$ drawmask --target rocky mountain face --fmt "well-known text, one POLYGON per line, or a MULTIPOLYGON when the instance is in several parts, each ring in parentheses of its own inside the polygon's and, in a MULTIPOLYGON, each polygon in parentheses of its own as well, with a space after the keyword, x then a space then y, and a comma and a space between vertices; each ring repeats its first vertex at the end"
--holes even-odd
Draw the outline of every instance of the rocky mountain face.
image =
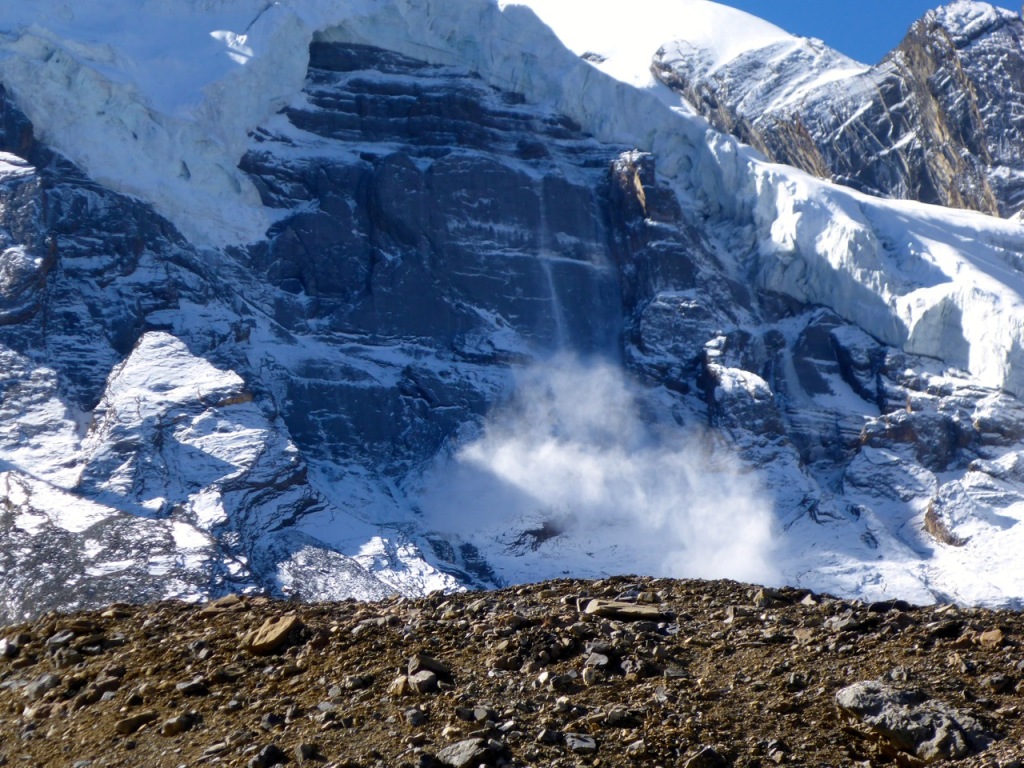
MULTIPOLYGON (((1015 305, 1022 237, 1011 225, 924 208, 891 207, 762 163, 736 144, 565 50, 529 9, 460 0, 444 12, 396 0, 400 13, 353 3, 346 21, 300 36, 309 59, 301 88, 248 132, 227 178, 272 224, 260 238, 226 245, 196 237, 217 221, 192 222, 195 201, 176 209, 104 186, 42 137, 62 135, 29 121, 31 90, 0 94, 0 616, 8 622, 50 611, 173 597, 195 600, 246 591, 311 600, 369 598, 617 572, 741 575, 864 597, 1022 605, 1016 562, 1024 504, 1023 318, 1015 305), (636 114, 655 127, 626 133, 636 114)), ((112 127, 156 147, 191 134, 131 114, 112 127)), ((42 49, 31 29, 0 70, 19 83, 18 55, 43 68, 71 65, 42 49)), ((217 174, 181 159, 171 189, 217 174)), ((283 6, 253 19, 293 29, 283 6)), ((683 78, 663 48, 659 73, 683 78)))
POLYGON ((708 59, 685 42, 666 45, 654 58, 653 71, 660 80, 679 92, 719 130, 728 131, 773 159, 870 194, 980 211, 1003 217, 1015 216, 1024 206, 1024 161, 1021 154, 1021 94, 1024 90, 1024 23, 1018 15, 982 2, 959 0, 929 13, 915 23, 902 43, 874 67, 861 67, 815 40, 746 52, 723 67, 708 68, 708 59))
MULTIPOLYGON (((622 359, 625 333, 648 338, 648 350, 678 344, 647 311, 656 286, 703 290, 719 307, 691 320, 704 329, 729 321, 738 286, 720 285, 721 271, 693 231, 671 232, 652 246, 646 216, 679 221, 679 204, 656 184, 652 157, 597 143, 569 119, 525 106, 521 97, 486 86, 468 70, 436 66, 365 45, 314 43, 303 98, 258 132, 240 164, 280 219, 263 243, 211 257, 192 246, 146 205, 98 187, 60 156, 36 141, 25 116, 5 97, 6 202, 8 319, 2 330, 9 354, 5 395, 8 455, 22 457, 36 445, 42 455, 7 468, 5 616, 117 598, 152 599, 169 594, 215 594, 235 584, 280 590, 280 563, 298 560, 295 593, 374 596, 403 585, 382 583, 332 548, 295 530, 302 519, 345 516, 309 484, 306 458, 340 478, 360 472, 395 481, 430 459, 465 425, 479 422, 508 386, 508 366, 561 349, 622 359), (329 573, 325 584, 309 578, 309 568, 329 573)), ((701 356, 700 344, 686 350, 677 387, 685 391, 701 356)), ((440 561, 462 577, 467 548, 440 561)))
POLYGON ((220 764, 245 766, 314 765, 354 768, 401 766, 464 768, 483 766, 678 765, 688 768, 752 768, 769 765, 1021 766, 1021 614, 951 607, 914 608, 898 600, 866 604, 791 589, 771 590, 733 583, 616 577, 596 582, 565 580, 500 591, 365 603, 298 604, 232 595, 201 607, 166 601, 149 606, 120 604, 73 615, 50 614, 0 632, 0 762, 105 766, 220 764))

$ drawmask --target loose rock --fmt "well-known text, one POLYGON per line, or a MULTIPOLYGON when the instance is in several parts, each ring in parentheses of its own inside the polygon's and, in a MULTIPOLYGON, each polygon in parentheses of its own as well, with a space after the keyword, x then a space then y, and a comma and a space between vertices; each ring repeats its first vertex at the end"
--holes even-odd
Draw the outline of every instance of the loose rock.
POLYGON ((409 687, 416 693, 423 694, 432 692, 438 690, 438 677, 434 672, 427 670, 422 670, 407 678, 409 687))
POLYGON ((114 728, 117 733, 124 734, 131 734, 135 732, 145 725, 158 719, 158 713, 151 711, 147 711, 121 719, 115 723, 114 728))
POLYGON ((598 748, 596 740, 589 735, 574 733, 565 734, 565 743, 569 750, 578 754, 591 754, 596 753, 598 748))
POLYGON ((720 753, 710 746, 705 746, 698 751, 698 753, 687 759, 683 768, 728 768, 728 761, 720 753))
POLYGON ((496 755, 492 747, 482 738, 471 738, 456 743, 442 749, 437 755, 437 760, 443 765, 452 768, 475 768, 480 765, 493 765, 496 755))
POLYGON ((598 599, 592 599, 585 605, 584 614, 627 621, 658 621, 665 620, 665 616, 656 606, 598 599))
POLYGON ((919 692, 895 689, 880 681, 869 681, 854 684, 837 692, 836 701, 841 709, 867 725, 897 748, 926 761, 964 758, 987 747, 993 738, 974 717, 936 701, 929 700, 919 692))
POLYGON ((287 755, 280 748, 273 744, 264 747, 253 757, 247 763, 248 768, 270 768, 273 766, 287 762, 287 755))
POLYGON ((193 714, 184 714, 169 719, 163 722, 160 727, 160 734, 167 737, 175 736, 188 731, 194 726, 196 720, 193 714))
POLYGON ((260 628, 244 637, 242 641, 242 647, 255 655, 267 655, 277 650, 287 642, 292 631, 302 626, 302 623, 295 614, 284 615, 266 620, 260 628))

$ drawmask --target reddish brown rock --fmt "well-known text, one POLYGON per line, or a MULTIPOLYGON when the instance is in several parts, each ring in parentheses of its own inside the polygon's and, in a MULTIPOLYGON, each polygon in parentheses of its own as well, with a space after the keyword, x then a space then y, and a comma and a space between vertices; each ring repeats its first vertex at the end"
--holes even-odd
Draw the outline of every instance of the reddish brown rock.
POLYGON ((294 614, 267 619, 261 627, 245 636, 242 641, 242 647, 254 655, 267 655, 277 650, 287 642, 292 631, 302 626, 300 619, 294 614))

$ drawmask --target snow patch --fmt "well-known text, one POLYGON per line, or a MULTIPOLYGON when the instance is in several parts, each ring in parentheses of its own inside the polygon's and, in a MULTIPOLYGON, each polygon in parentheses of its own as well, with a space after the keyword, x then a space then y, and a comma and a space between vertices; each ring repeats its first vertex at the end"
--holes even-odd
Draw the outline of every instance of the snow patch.
POLYGON ((566 46, 577 54, 594 53, 603 59, 594 66, 616 79, 644 89, 653 87, 656 81, 649 71, 650 60, 655 52, 665 44, 684 37, 688 42, 706 52, 713 70, 749 51, 777 44, 797 44, 799 40, 780 28, 743 11, 704 0, 640 0, 631 4, 627 15, 620 0, 516 0, 498 3, 501 7, 518 5, 527 6, 552 28, 566 46), (637 67, 637 61, 647 59, 647 69, 637 67), (618 23, 607 23, 614 18, 618 23))

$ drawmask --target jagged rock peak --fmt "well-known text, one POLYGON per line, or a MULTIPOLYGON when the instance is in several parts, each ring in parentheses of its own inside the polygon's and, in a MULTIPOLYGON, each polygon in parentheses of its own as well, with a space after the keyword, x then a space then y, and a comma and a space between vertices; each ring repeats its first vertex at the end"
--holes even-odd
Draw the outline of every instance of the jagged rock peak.
POLYGON ((1024 204, 1021 147, 1016 119, 1024 86, 1024 25, 1018 15, 986 3, 963 0, 930 12, 914 24, 899 46, 874 67, 857 66, 841 55, 813 41, 751 49, 722 66, 712 67, 688 37, 664 46, 653 59, 655 76, 678 92, 720 130, 727 131, 773 159, 875 196, 909 199, 1011 218, 1024 204))
POLYGON ((957 0, 949 4, 927 12, 923 18, 914 24, 914 28, 934 29, 940 27, 946 32, 957 48, 961 48, 986 35, 990 34, 1007 25, 1023 26, 1020 14, 977 0, 957 0))

